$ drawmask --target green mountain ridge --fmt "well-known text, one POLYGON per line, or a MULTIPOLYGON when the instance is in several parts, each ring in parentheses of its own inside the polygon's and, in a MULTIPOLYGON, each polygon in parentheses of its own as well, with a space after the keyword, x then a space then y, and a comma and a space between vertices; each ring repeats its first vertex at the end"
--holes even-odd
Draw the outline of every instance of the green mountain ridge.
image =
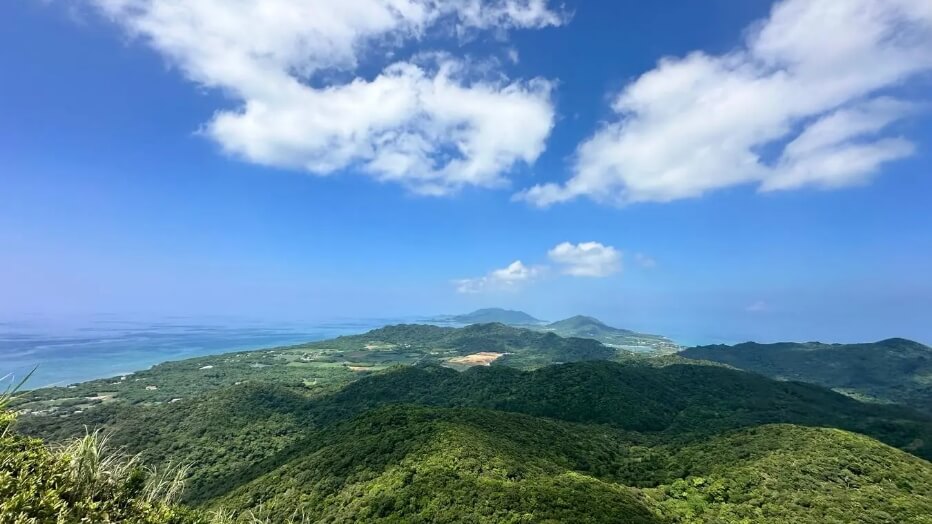
MULTIPOLYGON (((932 473, 932 417, 902 406, 862 402, 814 384, 774 379, 723 364, 667 355, 648 358, 584 338, 563 338, 554 333, 493 324, 455 328, 426 325, 388 326, 362 334, 285 348, 211 356, 164 364, 128 377, 24 393, 15 406, 22 412, 15 431, 57 442, 84 435, 88 428, 106 430, 112 443, 150 465, 189 464, 191 469, 182 501, 198 510, 233 510, 240 522, 284 522, 293 517, 316 522, 638 522, 650 523, 848 522, 855 513, 866 523, 929 522, 932 473), (485 366, 460 363, 478 355, 496 355, 485 366), (39 409, 57 404, 62 410, 39 409)), ((912 342, 884 341, 899 354, 913 354, 912 342)), ((571 319, 576 326, 592 324, 584 317, 571 319)))
POLYGON ((332 428, 285 464, 222 497, 218 503, 241 511, 261 505, 271 513, 286 514, 300 512, 322 521, 471 522, 609 522, 622 517, 626 522, 645 523, 661 522, 635 490, 574 471, 588 451, 602 451, 602 445, 585 446, 595 438, 600 444, 620 446, 620 442, 594 437, 584 428, 528 416, 484 410, 395 406, 375 410, 332 428))
POLYGON ((566 337, 578 337, 595 339, 607 345, 638 353, 663 355, 675 353, 681 349, 676 343, 666 337, 636 332, 631 330, 612 327, 593 317, 578 315, 566 319, 554 322, 538 328, 547 331, 566 337))
POLYGON ((687 349, 680 353, 683 357, 719 362, 776 378, 802 381, 816 384, 867 400, 905 404, 932 414, 932 348, 917 342, 899 338, 892 338, 873 343, 851 344, 825 344, 817 342, 760 344, 751 342, 729 346, 725 345, 703 346, 687 349))
POLYGON ((611 327, 593 317, 582 315, 574 315, 576 316, 553 322, 547 325, 548 328, 557 329, 605 329, 632 334, 634 331, 611 327))
POLYGON ((647 354, 671 354, 680 350, 680 346, 671 340, 662 336, 636 332, 631 330, 612 327, 593 317, 580 315, 549 323, 535 318, 523 312, 493 308, 478 310, 468 314, 449 317, 451 321, 467 324, 499 323, 511 326, 554 333, 563 337, 590 338, 610 346, 628 351, 647 354))
POLYGON ((536 318, 522 311, 504 309, 502 308, 484 308, 466 314, 454 315, 449 318, 455 322, 466 324, 499 323, 519 326, 545 324, 545 321, 536 318))
POLYGON ((837 430, 784 425, 769 425, 725 433, 695 444, 649 448, 628 442, 624 436, 601 428, 486 410, 397 406, 373 411, 334 427, 284 464, 221 497, 217 503, 240 511, 261 508, 273 515, 304 514, 322 522, 620 522, 643 523, 684 522, 847 522, 854 513, 865 522, 922 522, 932 508, 932 495, 922 489, 932 480, 932 465, 863 436, 837 430))
POLYGON ((62 419, 51 417, 24 417, 18 426, 21 431, 55 440, 82 435, 86 427, 102 427, 111 433, 113 442, 134 453, 140 452, 149 463, 191 463, 195 468, 186 500, 202 503, 223 494, 244 479, 263 473, 257 464, 276 463, 275 455, 314 439, 313 432, 390 405, 417 405, 441 409, 476 408, 609 428, 644 447, 695 442, 735 429, 775 423, 836 427, 863 433, 926 458, 932 456, 932 419, 902 408, 866 404, 812 385, 773 381, 760 376, 720 367, 676 364, 661 366, 639 363, 581 362, 547 367, 527 372, 505 367, 478 367, 462 372, 434 365, 399 367, 361 379, 323 397, 307 397, 290 388, 260 384, 246 384, 208 393, 186 405, 178 403, 150 407, 113 404, 62 419))

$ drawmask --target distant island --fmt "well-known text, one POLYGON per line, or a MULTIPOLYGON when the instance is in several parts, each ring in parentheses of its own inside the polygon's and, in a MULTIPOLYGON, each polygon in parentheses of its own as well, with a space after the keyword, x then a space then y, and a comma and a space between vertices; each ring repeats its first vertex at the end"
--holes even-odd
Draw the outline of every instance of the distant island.
POLYGON ((522 311, 504 309, 500 308, 482 308, 466 314, 454 315, 449 318, 455 322, 466 324, 493 323, 500 323, 508 325, 522 326, 546 324, 546 322, 536 318, 522 311))
POLYGON ((612 327, 593 317, 579 315, 551 323, 539 328, 566 337, 592 338, 610 346, 638 353, 672 354, 680 350, 680 346, 673 341, 663 336, 636 332, 631 330, 612 327))

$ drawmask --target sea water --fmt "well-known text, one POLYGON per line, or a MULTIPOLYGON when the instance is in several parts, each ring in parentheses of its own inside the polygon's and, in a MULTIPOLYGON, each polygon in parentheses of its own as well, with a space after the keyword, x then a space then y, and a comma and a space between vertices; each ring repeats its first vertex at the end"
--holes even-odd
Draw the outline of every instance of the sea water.
POLYGON ((63 322, 32 319, 0 322, 0 379, 0 390, 11 382, 36 368, 24 389, 31 389, 55 385, 60 386, 93 379, 121 375, 148 368, 162 362, 212 354, 274 347, 327 339, 342 335, 361 333, 386 324, 405 322, 411 319, 345 319, 317 322, 301 322, 283 323, 218 319, 172 318, 146 321, 109 318, 97 318, 88 320, 63 322))

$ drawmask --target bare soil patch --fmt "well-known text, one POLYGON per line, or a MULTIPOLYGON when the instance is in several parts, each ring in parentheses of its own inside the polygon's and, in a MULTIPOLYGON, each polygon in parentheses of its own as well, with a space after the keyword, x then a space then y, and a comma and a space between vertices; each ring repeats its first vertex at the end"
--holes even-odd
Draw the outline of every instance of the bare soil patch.
POLYGON ((504 355, 504 353, 488 352, 480 352, 463 356, 450 358, 448 362, 456 364, 475 366, 480 365, 489 366, 494 361, 504 355))

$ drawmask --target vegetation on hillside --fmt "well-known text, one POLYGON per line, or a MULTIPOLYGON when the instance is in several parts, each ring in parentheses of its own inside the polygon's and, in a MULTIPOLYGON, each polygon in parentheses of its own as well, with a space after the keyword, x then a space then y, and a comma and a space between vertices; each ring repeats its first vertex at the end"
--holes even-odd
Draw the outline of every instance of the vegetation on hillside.
POLYGON ((340 337, 334 340, 312 344, 309 347, 356 347, 363 342, 371 348, 388 347, 395 348, 399 347, 424 354, 422 361, 442 363, 451 356, 459 356, 482 352, 495 352, 504 355, 495 364, 524 369, 532 369, 555 363, 610 359, 617 356, 618 351, 591 339, 561 337, 552 333, 544 333, 497 323, 471 325, 461 328, 440 327, 429 325, 394 325, 374 330, 362 335, 340 337))
POLYGON ((454 322, 465 324, 499 323, 509 325, 522 326, 543 324, 545 322, 522 311, 511 310, 499 308, 484 308, 465 314, 455 315, 449 318, 454 322))
MULTIPOLYGON (((58 440, 80 435, 85 426, 103 427, 112 433, 113 442, 155 464, 184 463, 193 466, 185 501, 203 504, 280 462, 283 454, 306 445, 321 430, 388 405, 415 405, 450 408, 479 408, 600 426, 624 433, 627 440, 645 446, 697 442, 733 429, 776 423, 836 427, 862 433, 927 458, 932 454, 932 420, 920 414, 894 407, 865 404, 814 386, 775 381, 736 370, 712 366, 674 364, 661 366, 638 363, 578 362, 526 372, 502 366, 478 367, 462 372, 434 365, 395 368, 357 381, 330 395, 309 397, 296 390, 273 385, 247 384, 209 393, 190 402, 146 407, 112 404, 63 419, 52 417, 25 417, 18 426, 21 431, 58 440)), ((647 475, 628 480, 642 482, 647 475)))
POLYGON ((903 339, 889 339, 874 343, 853 344, 791 343, 761 344, 750 342, 732 346, 720 345, 690 348, 681 353, 683 357, 721 362, 738 368, 763 374, 774 378, 807 382, 821 385, 863 400, 905 404, 932 414, 932 348, 916 342, 903 339))
MULTIPOLYGON (((593 340, 563 338, 553 334, 489 323, 457 329, 432 326, 389 326, 361 335, 293 347, 168 363, 118 382, 130 384, 123 396, 69 411, 21 416, 3 442, 3 466, 19 472, 40 464, 34 486, 8 471, 0 479, 0 494, 32 501, 35 493, 55 492, 47 497, 55 511, 107 511, 89 517, 101 521, 125 510, 129 522, 286 522, 634 522, 653 523, 850 522, 853 514, 863 522, 929 524, 932 513, 932 416, 898 406, 862 402, 815 385, 770 379, 761 375, 672 355, 648 358, 615 351, 593 340), (74 446, 49 449, 24 434, 95 450, 86 429, 106 431, 111 449, 120 450, 120 460, 101 461, 110 487, 86 499, 74 498, 62 482, 83 452, 74 446), (190 392, 177 402, 136 397, 135 376, 164 390, 190 392), (502 354, 488 366, 455 366, 453 358, 483 352, 502 354), (360 362, 378 363, 358 372, 360 362)), ((36 403, 61 401, 59 394, 99 393, 100 382, 27 393, 16 406, 27 413, 36 403)), ((5 413, 5 428, 14 421, 5 413)))
POLYGON ((863 436, 831 428, 811 428, 788 425, 766 425, 728 433, 682 447, 670 446, 656 450, 666 455, 666 463, 671 466, 662 485, 647 491, 659 501, 665 514, 677 522, 753 523, 759 522, 848 524, 852 522, 897 524, 904 523, 929 524, 932 520, 932 492, 928 488, 932 479, 932 464, 863 436))
POLYGON ((564 337, 577 337, 594 339, 607 345, 638 353, 661 355, 676 353, 681 347, 671 340, 663 336, 640 333, 634 331, 612 327, 592 317, 578 315, 566 319, 554 322, 538 328, 545 331, 552 332, 564 337))
POLYGON ((482 352, 494 354, 492 364, 532 369, 553 363, 618 358, 625 353, 588 339, 563 338, 551 333, 543 333, 497 324, 480 324, 458 329, 428 325, 405 325, 389 326, 358 335, 341 337, 331 340, 274 349, 213 355, 160 364, 150 369, 118 377, 96 380, 64 387, 48 388, 25 392, 14 407, 25 414, 62 417, 80 414, 103 405, 118 403, 143 404, 188 402, 200 394, 243 383, 277 384, 315 395, 325 395, 357 379, 393 366, 432 362, 462 369, 474 364, 457 362, 458 358, 482 352))
POLYGON ((310 411, 312 403, 307 397, 284 387, 271 384, 245 384, 210 392, 188 402, 153 406, 111 404, 63 419, 54 417, 23 417, 17 427, 19 431, 54 441, 68 440, 82 434, 84 427, 103 428, 108 432, 112 443, 133 453, 138 453, 144 462, 152 464, 181 463, 191 465, 190 476, 183 498, 190 502, 204 501, 237 484, 244 471, 268 459, 306 436, 315 424, 310 411))
POLYGON ((187 470, 182 468, 147 469, 140 464, 137 457, 125 457, 108 449, 106 438, 95 432, 74 440, 53 450, 46 447, 41 440, 20 436, 9 431, 16 415, 6 409, 11 399, 12 388, 0 395, 0 523, 51 522, 122 522, 156 524, 207 523, 207 516, 190 511, 174 504, 183 490, 183 481, 187 470))
POLYGON ((609 458, 600 446, 617 446, 619 442, 575 426, 531 417, 483 410, 433 409, 398 406, 375 410, 321 433, 286 463, 220 499, 224 505, 241 510, 261 506, 280 515, 298 511, 325 522, 613 522, 651 523, 660 521, 647 506, 647 498, 630 488, 575 471, 575 465, 609 458), (600 452, 597 457, 585 458, 586 451, 600 452))
POLYGON ((700 442, 651 448, 628 441, 629 435, 600 426, 581 425, 522 415, 484 410, 398 406, 375 410, 323 432, 279 466, 219 499, 225 505, 242 510, 260 507, 279 516, 298 513, 326 522, 748 522, 843 523, 858 515, 862 522, 926 522, 932 511, 932 494, 926 488, 932 480, 932 464, 864 437, 841 431, 777 425, 725 433, 700 442))
POLYGON ((506 325, 554 333, 562 337, 590 338, 609 346, 638 353, 651 354, 669 354, 677 352, 680 348, 674 341, 662 336, 636 332, 631 330, 612 327, 592 317, 579 315, 550 323, 537 319, 521 311, 514 311, 497 308, 479 309, 468 314, 449 317, 450 321, 466 324, 500 323, 506 325))

